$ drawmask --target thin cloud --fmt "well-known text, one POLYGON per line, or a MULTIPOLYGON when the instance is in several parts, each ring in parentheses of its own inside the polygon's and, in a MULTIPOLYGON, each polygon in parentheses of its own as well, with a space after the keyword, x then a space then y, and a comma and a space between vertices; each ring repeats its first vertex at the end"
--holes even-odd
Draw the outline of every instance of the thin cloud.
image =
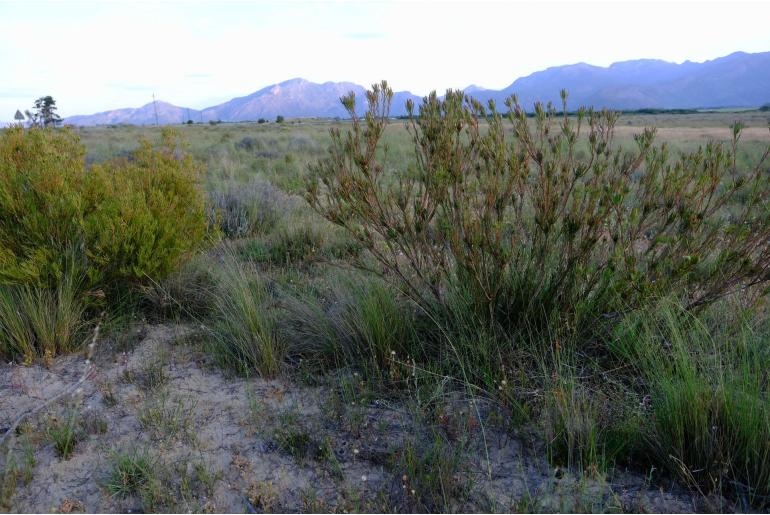
POLYGON ((130 83, 112 82, 110 83, 106 83, 105 86, 111 89, 123 90, 128 91, 152 91, 153 87, 152 85, 137 83, 130 83))
POLYGON ((386 34, 377 32, 355 32, 351 33, 347 33, 344 37, 348 39, 359 40, 363 40, 384 39, 386 36, 386 34))

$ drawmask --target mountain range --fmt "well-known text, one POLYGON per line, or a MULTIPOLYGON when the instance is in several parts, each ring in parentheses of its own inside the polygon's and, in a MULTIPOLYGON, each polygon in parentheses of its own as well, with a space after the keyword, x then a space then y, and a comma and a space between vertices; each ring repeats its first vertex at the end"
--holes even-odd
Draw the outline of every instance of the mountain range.
MULTIPOLYGON (((581 63, 549 68, 518 79, 502 90, 487 89, 474 85, 467 87, 464 91, 482 101, 493 100, 502 108, 504 100, 515 93, 525 108, 539 101, 560 105, 560 89, 569 91, 569 106, 576 108, 581 105, 628 110, 648 108, 685 109, 731 107, 756 107, 770 102, 770 52, 754 53, 737 52, 729 55, 700 63, 688 61, 681 64, 652 59, 623 61, 604 67, 581 63)), ((67 124, 79 125, 130 124, 156 124, 165 124, 181 123, 187 120, 202 121, 220 120, 228 122, 255 121, 261 118, 271 120, 280 115, 287 118, 310 117, 346 117, 347 113, 340 103, 339 97, 353 91, 359 102, 359 110, 363 111, 365 87, 349 82, 328 82, 320 84, 297 78, 263 88, 251 94, 200 110, 177 106, 159 101, 136 108, 125 108, 88 115, 70 116, 63 121, 67 124)), ((405 101, 410 98, 419 106, 420 97, 407 91, 395 93, 390 114, 397 116, 405 114, 405 101)))

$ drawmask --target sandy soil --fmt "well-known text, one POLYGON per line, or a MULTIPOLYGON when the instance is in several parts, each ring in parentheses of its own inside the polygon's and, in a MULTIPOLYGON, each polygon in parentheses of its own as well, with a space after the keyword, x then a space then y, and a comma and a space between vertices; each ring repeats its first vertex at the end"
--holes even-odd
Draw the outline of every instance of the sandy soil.
MULTIPOLYGON (((333 386, 303 386, 286 382, 228 377, 210 363, 194 343, 198 336, 192 327, 172 325, 135 326, 136 347, 120 353, 105 342, 95 358, 97 370, 78 395, 34 417, 11 442, 16 468, 30 452, 35 458, 25 478, 17 479, 15 488, 6 490, 6 504, 0 511, 23 512, 87 512, 204 511, 208 512, 421 511, 427 508, 460 511, 611 511, 684 512, 704 509, 703 501, 679 488, 651 488, 642 475, 617 470, 610 478, 585 479, 547 465, 542 449, 524 434, 514 435, 492 428, 466 423, 460 432, 458 420, 472 420, 473 406, 460 399, 443 409, 440 427, 445 441, 456 442, 463 459, 449 480, 464 492, 462 496, 421 495, 405 462, 409 449, 418 453, 436 439, 412 407, 375 398, 356 404, 356 394, 341 397, 333 386), (159 479, 151 496, 111 494, 108 485, 119 453, 147 455, 159 479), (47 429, 74 412, 85 428, 69 459, 58 457, 47 429), (440 504, 426 504, 437 498, 445 500, 440 504)), ((79 379, 84 358, 71 356, 58 359, 50 369, 0 364, 0 428, 7 427, 13 419, 79 379)), ((441 474, 441 470, 426 470, 423 474, 441 474)), ((0 461, 6 472, 11 464, 0 461)))

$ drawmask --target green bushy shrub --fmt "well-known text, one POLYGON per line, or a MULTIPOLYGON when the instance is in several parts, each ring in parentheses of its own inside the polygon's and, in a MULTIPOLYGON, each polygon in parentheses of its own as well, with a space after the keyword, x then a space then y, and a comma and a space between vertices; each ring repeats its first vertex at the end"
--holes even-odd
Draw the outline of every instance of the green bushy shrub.
POLYGON ((0 137, 0 283, 44 284, 51 285, 62 275, 64 267, 62 258, 71 247, 83 247, 83 205, 81 192, 86 180, 84 149, 73 132, 15 128, 4 131, 0 137))
POLYGON ((131 156, 86 168, 83 147, 74 133, 67 130, 9 129, 0 136, 0 282, 55 287, 63 275, 66 257, 74 254, 85 278, 83 287, 113 292, 163 277, 175 268, 183 257, 200 245, 207 231, 203 194, 198 184, 199 167, 190 157, 184 154, 177 136, 170 130, 164 131, 161 145, 156 149, 146 140, 131 156))
POLYGON ((731 148, 713 142, 691 153, 672 156, 665 145, 654 145, 655 129, 646 129, 635 137, 636 149, 623 149, 612 142, 617 113, 581 109, 569 117, 563 91, 563 112, 537 103, 531 120, 514 97, 507 101, 509 128, 492 101, 486 107, 461 92, 449 91, 442 100, 434 93, 424 99, 417 115, 411 102, 407 124, 414 144, 413 160, 407 168, 393 171, 381 141, 387 126, 392 90, 383 82, 367 94, 368 111, 359 118, 353 94, 341 100, 352 118, 352 129, 345 134, 332 128, 329 156, 312 166, 306 198, 321 215, 350 232, 394 279, 423 306, 443 305, 454 287, 469 291, 473 309, 488 321, 508 327, 558 321, 567 326, 593 327, 597 316, 614 317, 621 297, 625 306, 638 305, 659 292, 677 295, 690 307, 702 306, 733 290, 768 281, 770 258, 770 185, 760 163, 755 169, 737 169, 735 147, 741 132, 736 125, 731 148))

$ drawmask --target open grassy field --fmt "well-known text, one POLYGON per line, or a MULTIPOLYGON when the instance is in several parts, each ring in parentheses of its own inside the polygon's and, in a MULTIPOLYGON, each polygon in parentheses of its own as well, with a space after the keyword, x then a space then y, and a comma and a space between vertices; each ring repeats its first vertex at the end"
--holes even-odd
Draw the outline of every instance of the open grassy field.
MULTIPOLYGON (((733 287, 697 309, 689 309, 681 296, 653 294, 626 310, 590 313, 592 324, 564 313, 586 300, 578 293, 551 315, 521 300, 527 279, 510 280, 505 306, 491 316, 464 298, 475 286, 456 270, 437 286, 442 302, 419 301, 361 239, 308 202, 308 185, 332 142, 329 129, 352 130, 349 121, 288 120, 284 123, 177 126, 186 150, 199 164, 208 228, 203 245, 185 254, 178 267, 119 295, 95 286, 71 296, 83 304, 62 351, 23 363, 0 342, 0 433, 13 429, 0 445, 0 511, 411 512, 528 512, 551 511, 674 512, 767 510, 770 493, 770 328, 763 279, 756 288, 733 287), (66 390, 68 394, 12 428, 17 418, 66 390)), ((644 127, 657 126, 657 142, 668 145, 672 161, 713 141, 731 146, 734 122, 744 126, 734 163, 741 173, 759 161, 770 143, 767 113, 747 112, 679 115, 623 115, 617 122, 614 143, 627 150, 644 127)), ((160 142, 160 127, 97 127, 73 129, 84 146, 88 167, 123 157, 133 163, 140 139, 160 142)), ((377 150, 385 184, 415 165, 414 146, 404 120, 390 120, 377 150)), ((64 312, 62 287, 49 299, 32 287, 16 291, 8 280, 0 294, 0 338, 11 339, 13 315, 3 307, 26 295, 64 312)), ((719 212, 738 212, 748 201, 736 193, 719 212)), ((575 148, 587 158, 589 144, 584 135, 575 148)))

